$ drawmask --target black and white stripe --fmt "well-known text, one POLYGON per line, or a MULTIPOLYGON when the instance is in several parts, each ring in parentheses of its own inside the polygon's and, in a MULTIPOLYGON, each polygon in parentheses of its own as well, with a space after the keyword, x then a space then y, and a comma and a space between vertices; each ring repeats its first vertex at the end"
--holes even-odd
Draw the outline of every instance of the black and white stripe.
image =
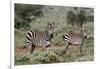
POLYGON ((67 33, 67 34, 63 36, 63 37, 65 41, 70 42, 70 40, 72 37, 71 33, 67 33))
POLYGON ((81 31, 76 33, 77 32, 70 32, 65 35, 63 35, 63 39, 64 39, 66 46, 67 44, 66 48, 68 51, 68 47, 71 46, 76 46, 76 45, 80 46, 80 53, 82 56, 82 49, 84 41, 84 40, 87 36, 87 29, 83 28, 79 30, 81 31))
MULTIPOLYGON (((50 42, 53 37, 53 28, 52 30, 53 26, 52 24, 48 24, 51 26, 47 26, 49 27, 44 31, 40 32, 31 30, 31 31, 28 32, 26 36, 27 42, 27 44, 32 46, 33 48, 38 47, 46 47, 46 48, 50 47, 51 42, 50 42)), ((33 51, 32 49, 31 54, 33 51)))

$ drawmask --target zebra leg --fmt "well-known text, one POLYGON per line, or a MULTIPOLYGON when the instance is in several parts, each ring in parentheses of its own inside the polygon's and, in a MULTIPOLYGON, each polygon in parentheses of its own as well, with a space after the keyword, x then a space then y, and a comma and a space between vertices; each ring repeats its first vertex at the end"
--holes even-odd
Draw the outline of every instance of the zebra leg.
POLYGON ((83 56, 82 52, 83 44, 83 42, 80 46, 80 56, 83 56))
POLYGON ((32 54, 35 48, 35 46, 33 45, 31 45, 31 54, 32 54))
POLYGON ((73 45, 70 43, 68 43, 67 49, 68 59, 71 60, 72 60, 71 57, 70 48, 68 47, 73 45))
POLYGON ((69 48, 70 44, 69 42, 66 48, 67 52, 67 54, 69 54, 69 48))
POLYGON ((29 54, 31 49, 32 44, 30 43, 29 43, 25 46, 26 48, 26 50, 29 54))
POLYGON ((47 51, 51 50, 50 49, 50 45, 46 46, 47 51))
POLYGON ((47 50, 48 52, 50 49, 50 47, 48 47, 47 50))

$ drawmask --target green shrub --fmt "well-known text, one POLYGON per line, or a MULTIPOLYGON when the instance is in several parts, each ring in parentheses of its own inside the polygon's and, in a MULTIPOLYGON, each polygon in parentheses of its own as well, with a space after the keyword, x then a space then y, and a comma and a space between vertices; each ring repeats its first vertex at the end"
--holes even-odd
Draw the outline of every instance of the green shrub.
POLYGON ((35 5, 25 4, 15 4, 15 15, 14 13, 15 19, 15 28, 19 29, 22 28, 26 29, 30 27, 30 23, 31 21, 37 19, 35 18, 42 15, 42 10, 43 6, 39 5, 35 5))
POLYGON ((30 59, 29 57, 22 55, 16 55, 15 58, 15 63, 18 65, 22 64, 26 64, 29 63, 30 59))
POLYGON ((73 25, 77 25, 77 27, 82 27, 83 24, 87 22, 87 17, 88 19, 86 11, 82 9, 78 8, 76 8, 72 10, 67 13, 67 22, 73 26, 73 25), (74 10, 74 11, 73 12, 73 10, 74 10), (75 11, 77 12, 74 12, 75 11))
POLYGON ((44 63, 42 64, 49 63, 55 63, 63 61, 63 59, 59 56, 53 52, 48 52, 44 51, 46 52, 34 52, 33 56, 32 57, 34 58, 31 58, 31 63, 35 64, 33 63, 38 64, 41 63, 39 64, 44 63), (38 53, 39 53, 39 54, 38 55, 38 53), (37 55, 36 56, 36 54, 37 54, 37 55))

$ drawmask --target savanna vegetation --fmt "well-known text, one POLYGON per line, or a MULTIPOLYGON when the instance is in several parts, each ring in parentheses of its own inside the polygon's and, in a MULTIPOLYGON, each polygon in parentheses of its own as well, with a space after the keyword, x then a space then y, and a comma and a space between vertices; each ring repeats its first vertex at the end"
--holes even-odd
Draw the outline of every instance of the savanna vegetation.
POLYGON ((14 54, 15 52, 14 58, 15 56, 15 65, 35 64, 43 64, 50 63, 67 62, 72 62, 89 61, 93 61, 94 59, 94 36, 93 38, 94 32, 94 10, 93 8, 75 7, 56 6, 39 5, 23 4, 15 4, 15 11, 14 15, 15 19, 14 30, 15 39, 14 44, 15 50, 14 54), (54 38, 51 41, 52 44, 51 45, 50 51, 46 51, 45 49, 40 48, 36 48, 36 50, 31 55, 28 51, 27 53, 27 49, 22 48, 26 45, 26 35, 29 30, 34 29, 38 31, 44 31, 47 26, 48 21, 49 22, 54 22, 55 24, 54 34, 54 38), (70 31, 77 32, 82 26, 86 26, 87 27, 88 35, 90 36, 89 38, 85 40, 83 50, 83 56, 80 56, 79 53, 79 46, 72 46, 68 49, 70 49, 70 53, 68 54, 67 55, 64 51, 66 46, 62 37, 65 34, 70 31))

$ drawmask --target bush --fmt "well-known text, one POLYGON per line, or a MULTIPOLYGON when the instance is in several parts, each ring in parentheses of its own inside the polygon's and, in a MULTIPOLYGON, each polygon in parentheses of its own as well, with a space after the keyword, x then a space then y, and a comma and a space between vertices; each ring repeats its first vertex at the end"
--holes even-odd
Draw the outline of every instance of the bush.
POLYGON ((42 64, 49 63, 55 63, 63 61, 63 59, 59 56, 53 52, 49 52, 45 51, 46 52, 34 52, 34 55, 32 57, 34 58, 31 58, 31 63, 39 64, 40 63, 44 63, 42 64), (38 53, 39 53, 39 54, 38 55, 38 53))
POLYGON ((72 10, 67 13, 67 22, 71 24, 73 27, 73 25, 77 25, 78 27, 82 27, 83 24, 87 22, 87 17, 88 19, 86 11, 79 8, 75 8, 74 11, 72 10), (77 12, 74 12, 75 11, 77 12))
POLYGON ((18 65, 22 64, 26 64, 29 63, 30 58, 26 56, 20 55, 21 56, 18 55, 16 56, 15 57, 15 63, 18 65))
POLYGON ((20 28, 24 28, 27 29, 25 28, 30 27, 30 22, 36 18, 37 17, 42 15, 42 10, 43 6, 39 5, 35 5, 23 4, 15 4, 15 28, 20 29, 20 28))
POLYGON ((67 14, 67 22, 73 25, 76 23, 74 22, 75 20, 75 13, 73 11, 69 11, 67 14))

